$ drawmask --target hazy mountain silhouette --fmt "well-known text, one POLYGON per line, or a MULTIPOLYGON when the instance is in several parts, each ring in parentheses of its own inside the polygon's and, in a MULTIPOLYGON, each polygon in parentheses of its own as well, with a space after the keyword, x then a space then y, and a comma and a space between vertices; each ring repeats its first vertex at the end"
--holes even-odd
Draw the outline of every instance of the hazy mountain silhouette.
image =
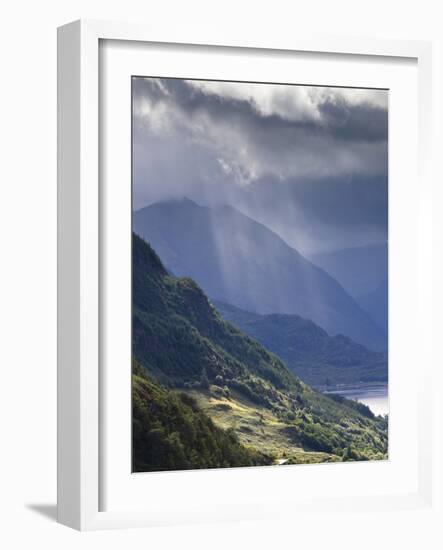
POLYGON ((324 254, 319 254, 311 257, 312 262, 322 268, 339 282, 378 326, 387 336, 388 330, 388 248, 386 244, 372 245, 339 250, 324 254))
POLYGON ((388 331, 388 282, 385 278, 374 290, 363 295, 357 297, 356 300, 360 305, 383 330, 387 335, 388 331))
POLYGON ((251 313, 221 302, 214 302, 215 306, 221 315, 228 321, 248 335, 254 338, 266 348, 284 360, 288 368, 305 382, 315 386, 380 382, 387 382, 388 375, 387 353, 372 351, 342 335, 330 336, 321 328, 311 321, 294 314, 274 314, 262 315, 251 313))
POLYGON ((211 208, 203 207, 188 199, 153 204, 134 213, 133 220, 133 230, 150 242, 160 256, 167 268, 177 276, 187 276, 195 279, 212 299, 232 304, 245 310, 263 314, 274 313, 294 313, 314 321, 332 335, 341 333, 372 349, 385 349, 385 335, 346 291, 327 273, 314 265, 287 244, 274 232, 229 206, 211 208))
POLYGON ((327 253, 312 255, 310 259, 313 263, 323 269, 340 283, 350 295, 356 298, 374 291, 387 277, 388 261, 388 250, 386 242, 385 244, 372 245, 343 249, 327 253))

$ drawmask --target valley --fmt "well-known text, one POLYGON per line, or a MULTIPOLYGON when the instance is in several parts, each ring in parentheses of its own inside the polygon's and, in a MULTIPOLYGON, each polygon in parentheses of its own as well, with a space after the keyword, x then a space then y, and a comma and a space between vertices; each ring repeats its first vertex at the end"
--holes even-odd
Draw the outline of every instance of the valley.
POLYGON ((383 351, 386 347, 386 335, 343 287, 336 280, 292 248, 274 232, 230 206, 204 207, 188 199, 157 203, 134 212, 133 223, 134 231, 150 243, 162 259, 166 268, 174 275, 193 279, 212 300, 226 303, 247 311, 260 314, 295 314, 312 321, 332 335, 342 334, 374 351, 383 351))
MULTIPOLYGON (((283 459, 289 463, 382 459, 387 457, 387 419, 377 417, 364 405, 335 396, 325 396, 311 388, 290 372, 279 358, 223 319, 196 283, 188 278, 178 278, 170 275, 155 252, 145 241, 133 235, 133 354, 142 374, 172 396, 186 395, 197 405, 190 405, 210 419, 224 434, 232 433, 244 448, 265 457, 271 464, 283 459)), ((141 431, 138 446, 143 452, 153 434, 151 428, 145 432, 141 431)), ((180 433, 174 435, 174 426, 168 428, 160 425, 166 440, 180 442, 180 433)), ((145 402, 140 404, 149 416, 144 418, 148 426, 157 426, 157 421, 149 417, 150 405, 145 402)), ((200 467, 190 459, 187 468, 200 467)), ((144 468, 150 467, 143 459, 144 468)), ((139 391, 136 398, 142 399, 139 391)))
POLYGON ((288 368, 305 382, 316 387, 332 387, 341 385, 378 383, 387 384, 388 368, 387 353, 383 352, 374 352, 342 335, 330 336, 321 328, 311 321, 295 315, 274 314, 262 315, 245 311, 225 303, 215 301, 214 304, 223 317, 244 332, 261 343, 265 347, 283 359, 288 368))

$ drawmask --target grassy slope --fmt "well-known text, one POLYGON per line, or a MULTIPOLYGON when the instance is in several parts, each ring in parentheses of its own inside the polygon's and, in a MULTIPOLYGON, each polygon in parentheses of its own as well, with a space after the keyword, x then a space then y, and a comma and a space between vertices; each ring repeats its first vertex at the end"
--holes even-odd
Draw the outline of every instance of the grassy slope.
POLYGON ((243 443, 272 454, 275 459, 283 455, 296 462, 305 462, 307 452, 313 460, 326 459, 347 457, 364 459, 385 457, 387 450, 387 422, 379 418, 374 419, 368 408, 349 401, 339 403, 314 391, 289 372, 281 361, 255 341, 224 321, 193 280, 173 278, 166 271, 154 251, 143 241, 135 236, 133 256, 133 299, 134 307, 133 350, 135 358, 158 381, 172 388, 179 388, 192 394, 218 425, 233 428, 243 443), (264 417, 264 436, 256 422, 264 417))
POLYGON ((311 463, 341 460, 338 456, 326 452, 305 450, 299 438, 288 430, 288 423, 280 418, 266 407, 260 407, 246 399, 241 394, 233 395, 229 398, 210 392, 192 391, 191 395, 196 401, 199 407, 203 410, 213 419, 216 424, 224 429, 233 429, 240 440, 244 445, 257 449, 267 456, 274 457, 274 463, 279 463, 279 459, 286 459, 290 458, 296 463, 311 463))
POLYGON ((152 471, 263 465, 271 463, 272 459, 241 444, 233 431, 217 427, 207 415, 199 409, 193 398, 184 394, 166 390, 149 379, 143 369, 135 363, 133 381, 133 470, 137 472, 152 471))

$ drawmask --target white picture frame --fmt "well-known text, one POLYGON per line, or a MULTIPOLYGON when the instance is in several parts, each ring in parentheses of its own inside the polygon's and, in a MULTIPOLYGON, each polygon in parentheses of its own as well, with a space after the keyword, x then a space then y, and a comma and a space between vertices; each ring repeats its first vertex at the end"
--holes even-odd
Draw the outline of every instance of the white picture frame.
MULTIPOLYGON (((432 183, 429 171, 431 112, 430 108, 431 48, 429 43, 419 42, 304 36, 271 38, 230 36, 222 33, 221 37, 186 36, 186 31, 172 36, 157 35, 154 28, 134 24, 94 21, 78 21, 60 28, 58 34, 58 233, 58 281, 58 522, 82 530, 257 518, 273 515, 266 503, 266 493, 245 507, 241 499, 230 507, 222 498, 219 504, 184 507, 180 502, 168 510, 168 503, 154 507, 134 505, 123 501, 109 509, 103 509, 101 485, 104 479, 103 453, 107 448, 103 441, 103 389, 101 385, 102 368, 100 348, 101 322, 101 302, 106 295, 100 285, 103 265, 101 233, 107 227, 99 222, 104 207, 100 177, 100 103, 99 86, 101 41, 123 41, 127 44, 156 44, 195 45, 202 49, 213 47, 228 48, 229 52, 270 51, 282 56, 289 52, 329 53, 336 56, 390 58, 393 63, 411 58, 417 66, 418 98, 418 138, 417 161, 419 173, 415 181, 416 213, 413 232, 420 255, 420 269, 417 273, 417 323, 432 316, 432 296, 426 283, 432 259, 432 248, 424 244, 432 241, 431 226, 432 183)), ((432 506, 432 448, 431 435, 432 401, 430 393, 433 360, 429 334, 422 330, 417 345, 422 350, 423 366, 414 384, 417 389, 417 456, 413 466, 417 471, 413 487, 384 494, 341 494, 331 491, 327 498, 320 492, 300 500, 281 492, 281 500, 287 508, 303 506, 303 510, 313 512, 333 506, 344 514, 358 505, 365 510, 423 509, 432 506)), ((226 475, 234 475, 241 482, 239 470, 202 472, 198 479, 193 471, 160 475, 174 477, 177 487, 226 479, 226 475)), ((290 470, 281 468, 278 473, 266 473, 269 485, 284 484, 290 470)), ((264 471, 256 468, 254 473, 247 473, 251 483, 264 471)), ((355 483, 360 474, 355 468, 348 483, 355 483)), ((329 470, 323 469, 321 477, 329 476, 329 470)))

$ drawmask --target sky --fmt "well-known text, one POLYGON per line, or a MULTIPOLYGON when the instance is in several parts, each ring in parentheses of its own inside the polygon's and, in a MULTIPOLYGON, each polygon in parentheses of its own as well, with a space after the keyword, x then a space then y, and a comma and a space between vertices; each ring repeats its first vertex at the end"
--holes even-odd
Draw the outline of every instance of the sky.
POLYGON ((201 205, 210 206, 229 204, 275 231, 287 242, 305 255, 370 244, 384 243, 387 239, 388 173, 388 91, 311 86, 135 77, 133 81, 133 204, 134 211, 156 202, 187 197, 201 205))

